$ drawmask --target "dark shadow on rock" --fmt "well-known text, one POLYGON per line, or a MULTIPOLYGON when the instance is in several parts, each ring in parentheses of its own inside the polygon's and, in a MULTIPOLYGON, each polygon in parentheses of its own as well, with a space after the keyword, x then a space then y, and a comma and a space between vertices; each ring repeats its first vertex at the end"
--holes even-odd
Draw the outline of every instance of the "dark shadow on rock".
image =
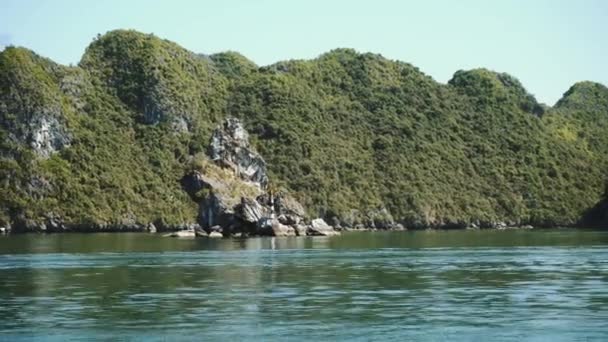
POLYGON ((608 200, 604 199, 598 203, 593 207, 586 211, 582 218, 579 222, 579 226, 583 228, 595 228, 608 229, 608 200))

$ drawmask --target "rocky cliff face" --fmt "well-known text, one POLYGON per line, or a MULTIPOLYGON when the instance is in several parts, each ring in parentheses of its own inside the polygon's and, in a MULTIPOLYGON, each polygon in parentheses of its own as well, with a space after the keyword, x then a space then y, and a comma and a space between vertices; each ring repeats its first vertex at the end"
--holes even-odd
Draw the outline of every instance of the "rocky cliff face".
MULTIPOLYGON (((71 137, 66 127, 65 110, 71 107, 71 102, 62 90, 62 80, 67 78, 63 68, 24 49, 10 48, 0 56, 0 129, 7 133, 6 139, 13 143, 13 154, 17 146, 24 145, 32 149, 39 157, 46 159, 53 153, 70 145, 71 137)), ((7 148, 3 148, 1 152, 9 152, 7 148)))
POLYGON ((248 133, 238 119, 228 118, 213 131, 208 151, 208 158, 198 170, 193 170, 183 177, 181 182, 185 190, 199 206, 199 223, 207 233, 220 232, 226 237, 237 234, 282 236, 311 235, 332 235, 337 233, 332 227, 318 219, 308 226, 305 224, 307 217, 303 206, 288 194, 276 194, 268 190, 268 179, 265 160, 250 146, 248 133))
POLYGON ((266 189, 268 182, 268 178, 266 168, 266 163, 262 157, 257 153, 253 151, 249 143, 249 135, 239 120, 235 118, 228 118, 225 122, 214 130, 209 147, 209 157, 216 163, 224 167, 232 169, 238 177, 245 181, 252 182, 262 189, 266 189))
POLYGON ((33 150, 40 156, 44 158, 48 158, 53 153, 69 146, 71 139, 65 127, 56 118, 47 116, 38 116, 30 124, 30 130, 28 141, 33 150))

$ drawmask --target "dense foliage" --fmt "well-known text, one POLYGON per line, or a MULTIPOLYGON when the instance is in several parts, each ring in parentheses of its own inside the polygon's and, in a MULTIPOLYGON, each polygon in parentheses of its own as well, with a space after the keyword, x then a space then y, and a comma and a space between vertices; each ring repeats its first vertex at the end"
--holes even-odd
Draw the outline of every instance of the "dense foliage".
POLYGON ((58 216, 69 222, 188 222, 196 219, 196 209, 180 188, 179 180, 196 156, 205 151, 212 128, 226 116, 240 117, 251 131, 254 145, 267 160, 273 188, 286 188, 305 204, 312 215, 339 218, 344 224, 381 224, 394 219, 410 227, 482 225, 502 221, 512 224, 554 225, 575 223, 602 198, 608 163, 608 88, 588 81, 574 85, 552 109, 538 103, 513 76, 482 69, 457 72, 447 85, 438 83, 412 65, 346 49, 336 49, 313 60, 292 60, 261 68, 234 51, 208 56, 194 54, 169 41, 131 31, 114 31, 95 39, 86 51, 78 67, 63 67, 22 48, 7 48, 0 56, 0 221, 16 224, 58 216), (48 123, 54 152, 41 154, 35 138, 40 135, 40 122, 48 123))

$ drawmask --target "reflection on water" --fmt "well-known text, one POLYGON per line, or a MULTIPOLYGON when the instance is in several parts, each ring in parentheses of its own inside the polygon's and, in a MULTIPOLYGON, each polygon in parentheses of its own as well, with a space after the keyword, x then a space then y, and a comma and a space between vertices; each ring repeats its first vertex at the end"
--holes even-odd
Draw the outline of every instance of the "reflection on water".
POLYGON ((0 340, 77 340, 81 339, 176 340, 286 340, 398 340, 411 339, 434 340, 522 340, 608 340, 608 232, 556 230, 539 232, 522 231, 353 233, 331 238, 263 238, 236 240, 172 239, 143 234, 81 234, 12 236, 0 238, 0 340))

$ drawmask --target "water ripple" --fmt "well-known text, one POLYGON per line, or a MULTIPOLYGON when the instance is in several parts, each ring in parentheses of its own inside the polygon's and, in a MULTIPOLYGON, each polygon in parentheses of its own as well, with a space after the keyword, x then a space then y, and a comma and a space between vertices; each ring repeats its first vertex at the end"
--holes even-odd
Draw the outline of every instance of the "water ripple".
POLYGON ((202 336, 212 340, 244 339, 259 340, 279 339, 366 340, 416 339, 431 340, 485 340, 490 336, 497 340, 607 340, 608 333, 608 246, 565 247, 561 246, 530 247, 325 249, 245 250, 224 251, 212 250, 127 253, 48 253, 0 255, 0 340, 78 340, 83 336, 93 336, 98 339, 159 340, 200 340, 202 336))

